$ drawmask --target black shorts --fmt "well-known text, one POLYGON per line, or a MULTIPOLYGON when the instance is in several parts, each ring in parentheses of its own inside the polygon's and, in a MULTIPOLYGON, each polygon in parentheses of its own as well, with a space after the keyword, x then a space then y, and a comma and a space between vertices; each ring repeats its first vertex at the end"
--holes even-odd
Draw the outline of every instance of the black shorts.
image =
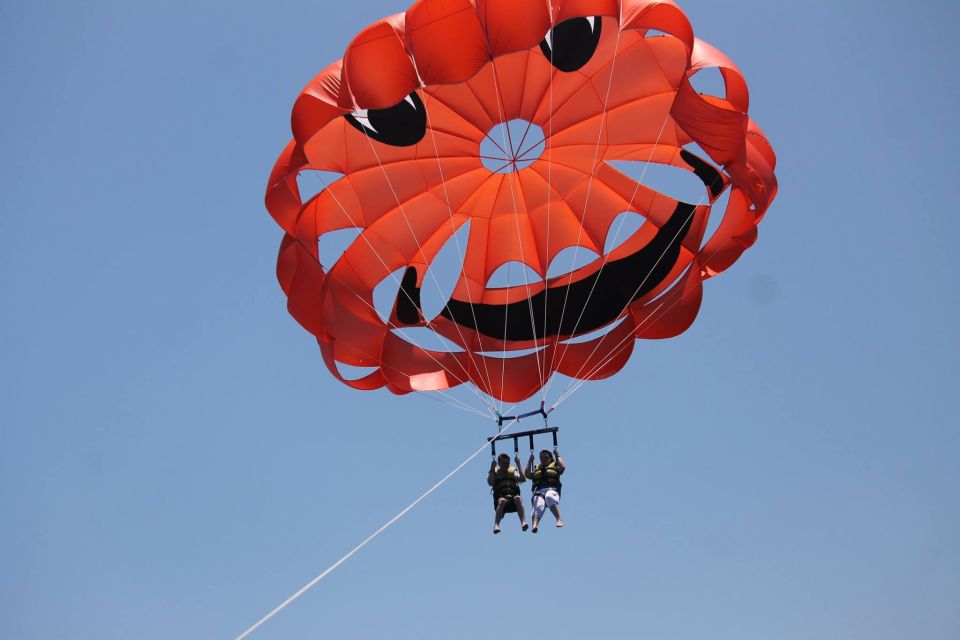
MULTIPOLYGON (((500 498, 504 498, 506 502, 504 513, 512 513, 516 512, 516 505, 514 499, 514 494, 494 494, 493 501, 494 508, 496 509, 500 498)), ((519 497, 519 493, 518 495, 515 497, 519 497)))

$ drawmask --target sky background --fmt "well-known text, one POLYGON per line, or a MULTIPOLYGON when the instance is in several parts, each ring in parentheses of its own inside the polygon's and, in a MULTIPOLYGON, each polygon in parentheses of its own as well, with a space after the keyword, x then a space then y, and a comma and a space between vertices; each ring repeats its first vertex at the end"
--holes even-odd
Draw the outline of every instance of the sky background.
MULTIPOLYGON (((568 468, 562 507, 568 527, 523 535, 510 515, 503 535, 492 537, 485 454, 253 637, 267 639, 404 637, 486 639, 494 633, 649 640, 954 639, 960 637, 960 438, 955 413, 958 379, 960 292, 955 276, 958 83, 957 2, 783 2, 690 0, 681 2, 699 36, 722 48, 743 69, 751 88, 751 110, 778 153, 780 194, 760 227, 760 240, 731 270, 706 283, 703 309, 691 330, 670 341, 639 343, 627 368, 611 380, 588 384, 554 414, 568 468)), ((233 638, 339 557, 484 443, 494 424, 428 399, 349 390, 327 374, 312 338, 289 316, 273 271, 281 233, 261 204, 268 172, 289 136, 289 113, 298 91, 369 22, 406 8, 404 1, 302 2, 5 2, 0 7, 0 635, 9 640, 233 638)))

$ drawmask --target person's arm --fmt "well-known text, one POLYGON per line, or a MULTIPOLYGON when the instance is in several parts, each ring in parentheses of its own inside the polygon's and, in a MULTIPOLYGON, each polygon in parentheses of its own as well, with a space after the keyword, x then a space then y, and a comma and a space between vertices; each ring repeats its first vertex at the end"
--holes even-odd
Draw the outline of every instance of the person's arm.
POLYGON ((518 481, 520 483, 524 483, 526 479, 518 454, 514 459, 516 464, 516 468, 519 474, 518 481))
POLYGON ((493 486, 494 484, 496 464, 496 460, 492 460, 491 463, 487 479, 488 485, 493 486))
POLYGON ((558 474, 563 472, 565 469, 565 465, 563 460, 560 455, 558 450, 554 450, 558 472, 558 474))

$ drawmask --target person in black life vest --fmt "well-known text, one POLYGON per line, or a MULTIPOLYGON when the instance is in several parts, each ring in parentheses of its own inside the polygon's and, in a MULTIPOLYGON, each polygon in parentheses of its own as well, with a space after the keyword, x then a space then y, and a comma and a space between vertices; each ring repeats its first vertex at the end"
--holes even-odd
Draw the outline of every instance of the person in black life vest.
POLYGON ((493 496, 496 512, 493 533, 496 534, 500 533, 500 522, 505 512, 517 512, 520 519, 523 532, 528 529, 519 486, 526 479, 522 470, 519 458, 515 457, 516 466, 510 466, 510 458, 506 453, 502 453, 496 461, 492 461, 488 475, 487 481, 493 490, 493 496))
POLYGON ((556 458, 547 450, 542 450, 539 455, 541 463, 534 467, 534 457, 531 453, 526 470, 526 475, 531 479, 533 486, 532 509, 532 534, 537 532, 539 523, 546 507, 552 512, 556 519, 556 527, 564 526, 558 507, 560 499, 561 484, 560 477, 566 469, 559 452, 555 450, 556 458))

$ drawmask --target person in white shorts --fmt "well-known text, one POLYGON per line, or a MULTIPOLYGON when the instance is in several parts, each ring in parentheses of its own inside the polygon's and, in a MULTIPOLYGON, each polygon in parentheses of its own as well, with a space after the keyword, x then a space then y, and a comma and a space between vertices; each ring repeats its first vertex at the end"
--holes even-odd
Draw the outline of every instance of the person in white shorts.
POLYGON ((556 519, 556 527, 563 527, 564 523, 560 514, 558 506, 560 501, 561 487, 560 477, 565 470, 565 465, 557 450, 554 451, 556 458, 547 450, 542 450, 539 455, 541 462, 534 467, 534 457, 532 453, 528 462, 525 475, 532 480, 533 485, 531 533, 536 533, 542 516, 547 508, 552 512, 556 519))

